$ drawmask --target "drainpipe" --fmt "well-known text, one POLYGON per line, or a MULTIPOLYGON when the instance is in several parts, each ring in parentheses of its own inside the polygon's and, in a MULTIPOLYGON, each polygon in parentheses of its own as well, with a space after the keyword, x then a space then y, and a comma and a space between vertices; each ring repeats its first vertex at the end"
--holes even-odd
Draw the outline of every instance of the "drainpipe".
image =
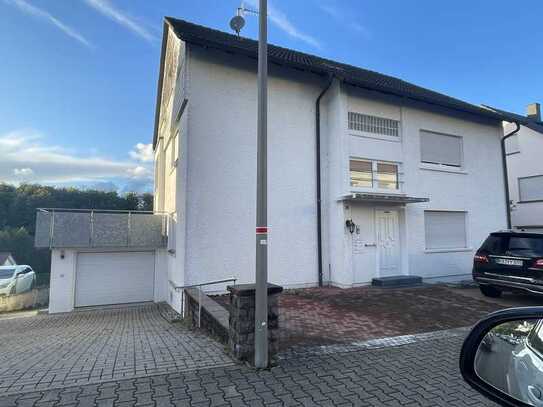
POLYGON ((318 281, 319 287, 323 287, 323 269, 322 246, 322 209, 321 186, 321 156, 320 133, 320 100, 331 86, 332 85, 334 76, 330 74, 328 82, 319 95, 316 100, 316 112, 315 116, 316 122, 316 175, 317 221, 317 244, 318 266, 318 281))
POLYGON ((509 185, 507 163, 507 159, 505 143, 506 139, 516 134, 520 129, 520 124, 516 121, 514 121, 516 128, 501 139, 502 158, 503 168, 503 172, 505 184, 505 198, 506 204, 507 226, 508 229, 512 229, 511 216, 511 210, 509 189, 509 185))

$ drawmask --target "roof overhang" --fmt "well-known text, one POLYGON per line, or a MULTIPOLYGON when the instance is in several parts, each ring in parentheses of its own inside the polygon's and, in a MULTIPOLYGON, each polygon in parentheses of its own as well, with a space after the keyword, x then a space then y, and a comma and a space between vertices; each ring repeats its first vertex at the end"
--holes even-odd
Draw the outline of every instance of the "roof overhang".
POLYGON ((430 198, 420 197, 413 197, 401 194, 392 194, 370 193, 363 193, 357 192, 342 196, 339 200, 341 201, 354 202, 369 203, 392 204, 397 204, 402 205, 412 203, 416 203, 429 202, 430 198))

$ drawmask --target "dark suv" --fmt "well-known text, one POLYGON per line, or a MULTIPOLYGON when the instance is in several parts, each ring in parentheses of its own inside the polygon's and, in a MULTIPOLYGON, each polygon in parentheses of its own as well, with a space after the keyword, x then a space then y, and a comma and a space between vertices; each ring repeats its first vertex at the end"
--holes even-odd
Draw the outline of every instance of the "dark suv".
POLYGON ((485 296, 494 297, 499 297, 504 290, 512 291, 516 290, 543 295, 543 233, 534 233, 511 231, 503 231, 490 234, 474 257, 473 278, 479 285, 481 291, 485 296))

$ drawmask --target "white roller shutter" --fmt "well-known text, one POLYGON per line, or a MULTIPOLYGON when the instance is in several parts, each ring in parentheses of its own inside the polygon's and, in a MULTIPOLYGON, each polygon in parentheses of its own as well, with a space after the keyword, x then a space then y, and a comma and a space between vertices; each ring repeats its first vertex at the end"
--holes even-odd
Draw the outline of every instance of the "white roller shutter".
POLYGON ((75 307, 98 305, 118 304, 138 302, 152 301, 154 294, 154 252, 106 252, 102 253, 78 253, 75 286, 75 307))
POLYGON ((462 138, 457 136, 447 135, 429 132, 427 131, 420 131, 421 153, 421 161, 425 163, 439 164, 444 165, 458 167, 462 167, 462 138))
POLYGON ((466 218, 466 212, 434 211, 425 211, 425 237, 427 249, 450 249, 467 248, 466 218))
POLYGON ((543 176, 534 176, 530 177, 520 178, 518 179, 519 185, 520 201, 526 201, 543 200, 543 176))

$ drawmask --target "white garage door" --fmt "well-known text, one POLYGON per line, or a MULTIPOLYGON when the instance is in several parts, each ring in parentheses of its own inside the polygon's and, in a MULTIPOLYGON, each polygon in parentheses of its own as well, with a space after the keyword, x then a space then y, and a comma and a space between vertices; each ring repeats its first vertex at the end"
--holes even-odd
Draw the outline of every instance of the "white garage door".
POLYGON ((135 302, 152 301, 154 290, 154 252, 118 252, 114 253, 78 253, 75 287, 75 307, 97 305, 118 304, 135 302))

